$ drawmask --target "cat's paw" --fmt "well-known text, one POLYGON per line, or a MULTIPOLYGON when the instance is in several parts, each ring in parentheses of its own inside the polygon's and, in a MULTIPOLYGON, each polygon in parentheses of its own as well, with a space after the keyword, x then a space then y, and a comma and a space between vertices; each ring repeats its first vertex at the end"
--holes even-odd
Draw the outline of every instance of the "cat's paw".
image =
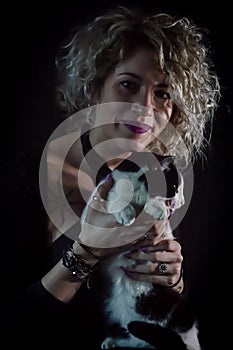
POLYGON ((148 199, 148 193, 146 188, 144 184, 142 183, 138 189, 137 188, 133 194, 132 202, 137 205, 142 206, 144 206, 146 203, 148 199))
POLYGON ((131 335, 127 336, 129 337, 118 337, 112 338, 114 337, 108 337, 103 341, 101 345, 101 349, 105 349, 118 348, 141 348, 154 349, 155 347, 141 339, 135 337, 131 335))
POLYGON ((116 346, 114 338, 110 337, 108 337, 102 342, 101 347, 101 349, 108 349, 115 348, 116 346))
POLYGON ((135 220, 136 216, 136 211, 132 205, 127 205, 124 209, 119 212, 113 213, 114 217, 115 217, 116 221, 122 225, 127 226, 131 225, 135 220))
POLYGON ((166 219, 169 215, 169 208, 166 206, 165 201, 162 197, 161 199, 156 197, 157 198, 150 198, 148 202, 146 204, 144 208, 145 212, 154 218, 160 220, 166 219))

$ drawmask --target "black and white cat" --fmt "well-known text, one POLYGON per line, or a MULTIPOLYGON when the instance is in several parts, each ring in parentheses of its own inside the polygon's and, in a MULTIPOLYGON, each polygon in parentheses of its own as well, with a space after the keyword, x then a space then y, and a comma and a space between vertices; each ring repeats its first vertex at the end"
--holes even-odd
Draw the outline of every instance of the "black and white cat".
MULTIPOLYGON (((105 260, 102 268, 109 284, 107 288, 108 293, 104 301, 104 311, 107 321, 106 330, 106 337, 101 346, 102 350, 117 347, 142 348, 155 348, 151 345, 128 332, 127 325, 132 321, 141 321, 148 322, 169 328, 178 333, 189 350, 200 350, 197 326, 183 296, 175 292, 171 288, 133 280, 128 277, 121 267, 129 264, 129 260, 124 256, 125 252, 110 257, 105 260)), ((130 226, 140 214, 142 209, 148 214, 157 219, 169 218, 172 212, 184 204, 183 187, 183 177, 174 164, 174 158, 169 156, 160 156, 144 152, 135 154, 121 163, 111 174, 114 181, 113 188, 108 192, 107 203, 107 211, 113 214, 120 224, 130 226)), ((166 238, 173 239, 174 237, 170 226, 167 226, 166 238)))

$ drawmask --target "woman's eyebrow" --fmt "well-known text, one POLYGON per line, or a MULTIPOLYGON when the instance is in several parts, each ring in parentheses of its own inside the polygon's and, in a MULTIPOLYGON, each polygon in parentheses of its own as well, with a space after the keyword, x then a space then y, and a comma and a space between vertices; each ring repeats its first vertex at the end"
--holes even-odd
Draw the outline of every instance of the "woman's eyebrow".
MULTIPOLYGON (((137 74, 130 72, 123 72, 121 73, 120 73, 116 76, 127 75, 131 76, 141 81, 143 80, 142 77, 137 74)), ((157 87, 162 88, 168 88, 168 84, 167 84, 163 82, 159 82, 161 83, 157 83, 153 84, 157 87)))
POLYGON ((128 75, 133 77, 137 79, 142 81, 142 77, 137 74, 129 72, 121 72, 123 73, 119 73, 118 76, 124 75, 128 75))

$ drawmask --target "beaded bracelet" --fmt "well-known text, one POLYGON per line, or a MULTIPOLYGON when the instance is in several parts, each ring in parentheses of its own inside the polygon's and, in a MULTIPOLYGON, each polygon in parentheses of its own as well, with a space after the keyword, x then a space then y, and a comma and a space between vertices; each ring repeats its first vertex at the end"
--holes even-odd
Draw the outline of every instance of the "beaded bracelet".
POLYGON ((97 255, 90 250, 87 246, 80 242, 77 243, 92 257, 99 261, 103 261, 105 258, 106 257, 102 257, 97 255))
POLYGON ((68 248, 63 251, 62 260, 63 265, 67 268, 68 268, 71 276, 76 278, 78 281, 83 282, 87 282, 87 285, 89 289, 90 282, 89 280, 94 268, 91 265, 84 261, 84 259, 79 255, 74 253, 73 248, 72 246, 68 246, 68 248))

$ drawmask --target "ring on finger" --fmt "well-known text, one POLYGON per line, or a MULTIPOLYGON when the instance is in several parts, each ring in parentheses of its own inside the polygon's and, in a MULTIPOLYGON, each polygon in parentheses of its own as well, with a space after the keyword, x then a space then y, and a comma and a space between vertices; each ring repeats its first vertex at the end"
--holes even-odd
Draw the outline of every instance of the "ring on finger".
POLYGON ((98 211, 105 212, 106 212, 105 201, 103 198, 97 195, 95 195, 92 197, 92 201, 89 202, 90 206, 94 209, 98 211))
POLYGON ((168 268, 167 264, 163 263, 159 263, 157 269, 157 270, 160 275, 163 274, 167 273, 168 268))
POLYGON ((95 195, 94 194, 93 199, 94 201, 98 201, 102 203, 104 202, 104 199, 95 195))

